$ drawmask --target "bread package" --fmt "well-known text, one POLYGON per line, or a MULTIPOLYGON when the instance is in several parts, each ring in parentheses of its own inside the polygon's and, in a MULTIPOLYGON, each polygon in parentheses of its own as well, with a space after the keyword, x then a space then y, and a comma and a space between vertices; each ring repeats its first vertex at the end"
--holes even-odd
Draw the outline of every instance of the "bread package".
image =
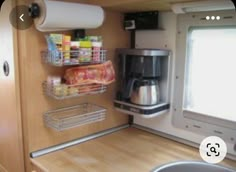
POLYGON ((94 83, 98 84, 102 84, 107 85, 115 81, 115 74, 113 66, 111 61, 107 61, 106 63, 100 64, 85 66, 74 67, 66 70, 64 77, 65 81, 66 79, 66 84, 72 85, 89 84, 94 83))

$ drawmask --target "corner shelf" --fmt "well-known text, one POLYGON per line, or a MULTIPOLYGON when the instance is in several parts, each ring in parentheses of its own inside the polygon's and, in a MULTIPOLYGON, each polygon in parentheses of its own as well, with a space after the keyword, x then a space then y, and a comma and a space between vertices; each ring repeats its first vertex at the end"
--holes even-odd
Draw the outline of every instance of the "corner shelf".
POLYGON ((44 62, 53 66, 57 66, 59 67, 63 66, 80 65, 84 65, 97 64, 102 63, 106 61, 106 56, 107 50, 103 49, 99 49, 101 50, 81 50, 61 51, 57 50, 53 51, 42 51, 41 54, 42 59, 44 62), (70 56, 71 57, 75 56, 75 58, 69 58, 66 62, 66 56, 70 56), (90 55, 86 58, 83 57, 83 56, 87 55, 85 54, 90 55))
POLYGON ((115 109, 126 114, 132 115, 135 116, 139 116, 145 118, 151 118, 162 115, 163 114, 169 111, 170 105, 169 103, 161 102, 160 103, 156 105, 152 105, 146 106, 137 105, 127 102, 116 100, 114 102, 115 109))
POLYGON ((45 113, 43 117, 45 125, 57 131, 62 131, 84 125, 102 121, 105 119, 107 110, 103 107, 88 103, 84 103, 79 105, 58 109, 52 110, 45 113))
POLYGON ((90 84, 72 85, 61 84, 59 85, 53 85, 47 84, 46 80, 43 84, 43 88, 44 92, 46 95, 55 99, 60 100, 70 98, 83 96, 88 95, 97 94, 105 92, 107 87, 105 86, 107 85, 97 84, 90 84))

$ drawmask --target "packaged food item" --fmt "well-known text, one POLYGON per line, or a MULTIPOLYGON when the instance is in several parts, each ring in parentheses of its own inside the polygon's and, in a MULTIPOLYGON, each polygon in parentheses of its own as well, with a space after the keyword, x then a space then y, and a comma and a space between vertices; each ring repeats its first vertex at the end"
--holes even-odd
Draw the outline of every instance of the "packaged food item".
POLYGON ((62 94, 63 96, 67 96, 68 94, 68 85, 64 84, 60 85, 62 86, 62 94))
POLYGON ((67 35, 64 35, 63 37, 62 50, 63 48, 64 58, 64 63, 70 63, 70 54, 71 40, 71 36, 67 35))
POLYGON ((68 94, 67 87, 69 87, 65 84, 62 84, 62 80, 60 76, 48 76, 47 79, 47 86, 49 90, 53 92, 53 95, 60 96, 66 96, 68 94))
POLYGON ((74 95, 78 94, 78 89, 75 87, 69 87, 68 90, 68 94, 70 95, 74 95))
POLYGON ((61 77, 59 76, 48 76, 47 79, 47 84, 50 86, 60 85, 61 83, 61 77))
POLYGON ((87 36, 84 38, 92 42, 92 62, 98 63, 96 62, 101 62, 101 50, 100 52, 102 45, 102 37, 100 36, 87 36))
POLYGON ((57 49, 60 51, 62 51, 63 37, 65 36, 62 34, 58 34, 52 33, 49 35, 52 40, 54 43, 55 44, 56 44, 57 49))
POLYGON ((65 84, 59 84, 61 85, 57 85, 53 86, 53 94, 56 96, 67 96, 68 94, 68 86, 65 84))
POLYGON ((111 83, 115 81, 115 74, 113 66, 111 61, 108 61, 102 64, 93 65, 76 67, 71 68, 66 70, 64 77, 66 81, 67 84, 71 85, 86 84, 93 83, 102 84, 106 85, 111 83))
POLYGON ((102 42, 102 36, 87 36, 84 38, 92 42, 102 42))
POLYGON ((53 95, 58 96, 62 96, 63 90, 62 91, 62 86, 60 85, 55 85, 57 86, 53 86, 53 95))
POLYGON ((100 53, 102 52, 100 51, 102 46, 102 42, 92 42, 92 61, 95 62, 101 62, 102 61, 101 57, 102 59, 101 55, 104 55, 100 53))
POLYGON ((92 42, 90 41, 80 41, 80 45, 79 58, 79 62, 83 63, 85 62, 89 62, 91 61, 92 53, 92 42))
POLYGON ((70 45, 71 53, 71 62, 74 63, 78 63, 79 61, 79 54, 80 42, 78 41, 71 41, 71 47, 70 45))
POLYGON ((49 53, 52 53, 50 57, 52 58, 48 59, 47 57, 47 61, 51 62, 51 60, 55 63, 60 63, 60 52, 58 50, 56 45, 51 37, 47 35, 45 35, 46 41, 47 41, 48 49, 49 53))

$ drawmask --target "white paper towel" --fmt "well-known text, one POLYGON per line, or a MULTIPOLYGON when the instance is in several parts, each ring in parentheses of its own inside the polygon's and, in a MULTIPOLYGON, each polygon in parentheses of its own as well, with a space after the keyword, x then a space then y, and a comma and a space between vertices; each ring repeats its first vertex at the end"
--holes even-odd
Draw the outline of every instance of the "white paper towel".
POLYGON ((77 3, 67 2, 56 1, 46 0, 36 0, 35 2, 39 5, 40 9, 40 16, 34 20, 35 24, 35 25, 38 30, 43 32, 52 31, 72 30, 75 29, 85 29, 96 28, 102 25, 102 24, 104 20, 104 12, 102 8, 98 6, 93 5, 89 5, 77 3))

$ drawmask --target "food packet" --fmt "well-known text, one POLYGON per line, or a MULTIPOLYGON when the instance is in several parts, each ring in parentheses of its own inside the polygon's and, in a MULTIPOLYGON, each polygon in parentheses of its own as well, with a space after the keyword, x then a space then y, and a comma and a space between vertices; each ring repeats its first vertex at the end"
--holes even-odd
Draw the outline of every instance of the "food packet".
POLYGON ((66 70, 64 77, 65 81, 66 79, 66 84, 72 85, 87 84, 95 83, 98 84, 102 84, 107 85, 115 81, 115 74, 113 66, 111 61, 107 61, 106 63, 100 64, 85 66, 74 67, 66 70))

